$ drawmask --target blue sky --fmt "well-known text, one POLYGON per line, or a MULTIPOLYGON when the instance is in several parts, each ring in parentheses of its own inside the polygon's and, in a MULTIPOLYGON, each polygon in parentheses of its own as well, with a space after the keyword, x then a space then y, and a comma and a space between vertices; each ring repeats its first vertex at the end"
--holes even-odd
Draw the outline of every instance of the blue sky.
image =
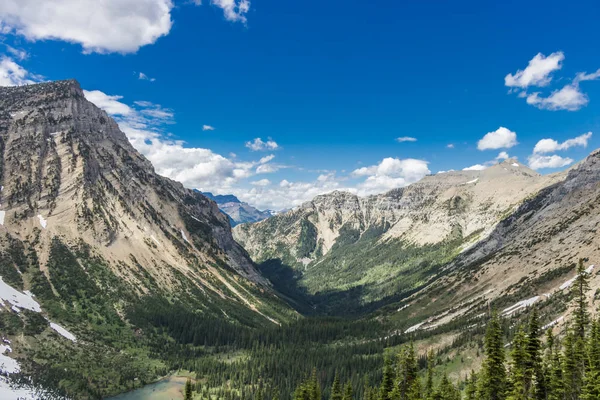
POLYGON ((573 164, 599 146, 600 62, 597 27, 600 6, 594 1, 512 1, 492 2, 470 1, 332 1, 212 0, 197 1, 137 0, 47 0, 42 7, 37 0, 4 0, 0 6, 0 84, 5 85, 76 77, 88 94, 88 98, 114 116, 135 146, 151 160, 159 173, 181 181, 187 186, 220 193, 232 193, 262 208, 288 208, 333 189, 348 189, 365 196, 414 182, 425 174, 477 165, 487 167, 503 152, 545 173, 573 164), (396 138, 415 138, 400 143, 396 138))

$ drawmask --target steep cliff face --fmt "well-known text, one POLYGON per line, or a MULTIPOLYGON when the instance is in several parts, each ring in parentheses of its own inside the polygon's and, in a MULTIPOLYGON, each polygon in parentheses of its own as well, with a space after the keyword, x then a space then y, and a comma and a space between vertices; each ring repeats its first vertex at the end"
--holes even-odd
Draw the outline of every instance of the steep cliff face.
POLYGON ((256 262, 277 259, 301 272, 300 283, 312 293, 344 290, 361 287, 363 300, 367 302, 413 289, 434 269, 450 260, 463 250, 485 238, 503 218, 509 215, 527 198, 565 176, 561 175, 543 176, 512 159, 480 171, 449 172, 427 177, 415 184, 379 195, 362 198, 346 192, 335 192, 321 196, 295 209, 256 224, 236 226, 234 236, 249 252, 256 262))
POLYGON ((214 195, 211 193, 202 193, 207 197, 217 203, 222 212, 224 212, 230 219, 231 225, 234 226, 244 223, 253 223, 261 221, 271 217, 272 213, 269 211, 261 211, 247 203, 240 201, 235 195, 214 195))

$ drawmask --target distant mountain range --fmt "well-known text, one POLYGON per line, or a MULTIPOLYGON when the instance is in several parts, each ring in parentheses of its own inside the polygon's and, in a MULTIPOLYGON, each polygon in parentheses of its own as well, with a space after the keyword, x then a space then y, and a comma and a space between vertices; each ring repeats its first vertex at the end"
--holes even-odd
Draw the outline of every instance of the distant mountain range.
POLYGON ((203 195, 216 202, 222 212, 226 214, 229 217, 232 227, 244 223, 255 223, 267 219, 276 214, 277 213, 270 210, 261 211, 247 203, 241 201, 234 195, 214 195, 209 192, 201 192, 203 195))

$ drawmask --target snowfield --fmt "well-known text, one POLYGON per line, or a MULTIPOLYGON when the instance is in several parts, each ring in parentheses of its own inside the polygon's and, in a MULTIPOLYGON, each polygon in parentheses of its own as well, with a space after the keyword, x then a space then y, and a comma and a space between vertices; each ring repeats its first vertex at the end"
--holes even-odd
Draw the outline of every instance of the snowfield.
POLYGON ((9 285, 4 282, 0 275, 0 299, 7 301, 13 306, 23 309, 27 309, 36 312, 41 312, 41 308, 39 304, 33 299, 31 294, 23 293, 13 288, 9 285))

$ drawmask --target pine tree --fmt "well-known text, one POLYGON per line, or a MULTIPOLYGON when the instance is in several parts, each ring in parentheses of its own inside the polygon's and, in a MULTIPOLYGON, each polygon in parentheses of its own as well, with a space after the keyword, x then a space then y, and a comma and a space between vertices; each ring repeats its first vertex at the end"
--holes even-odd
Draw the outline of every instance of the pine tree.
POLYGON ((404 347, 399 354, 398 358, 396 382, 392 399, 406 400, 410 389, 414 380, 415 380, 418 372, 418 367, 414 351, 414 347, 412 343, 408 347, 404 347))
POLYGON ((582 339, 585 339, 585 335, 586 329, 589 323, 589 313, 587 307, 587 298, 586 294, 589 289, 589 277, 584 267, 583 259, 580 259, 575 280, 572 286, 572 293, 575 304, 575 309, 573 313, 575 327, 574 327, 576 336, 582 339))
POLYGON ((342 396, 340 380, 338 374, 336 373, 332 386, 330 399, 333 400, 342 400, 342 396))
POLYGON ((477 398, 477 377, 476 373, 472 369, 470 377, 467 378, 465 389, 465 400, 476 400, 477 398))
POLYGON ((188 378, 185 385, 184 394, 184 400, 192 400, 193 398, 193 386, 191 380, 191 378, 188 378))
POLYGON ((313 368, 311 376, 309 383, 309 393, 311 400, 322 400, 321 388, 319 383, 318 380, 316 368, 313 368))
POLYGON ((384 360, 383 376, 381 385, 380 389, 379 400, 389 400, 391 393, 394 388, 394 377, 391 359, 387 355, 384 360))
POLYGON ((460 400, 460 393, 456 387, 452 384, 445 373, 437 390, 434 395, 434 399, 438 400, 460 400))
POLYGON ((526 371, 526 392, 528 396, 539 400, 543 400, 547 397, 545 379, 541 353, 542 346, 539 337, 540 331, 538 311, 534 307, 528 323, 527 336, 527 352, 526 371))
POLYGON ((587 400, 595 400, 600 399, 600 328, 598 320, 593 320, 588 341, 587 356, 587 365, 582 396, 582 399, 587 400))
POLYGON ((565 389, 563 371, 563 363, 561 354, 559 351, 555 351, 552 357, 552 361, 550 367, 550 375, 548 389, 548 400, 563 400, 565 397, 565 389))
POLYGON ((510 391, 508 399, 513 400, 524 400, 528 399, 528 368, 527 338, 522 328, 519 328, 512 343, 510 376, 510 391))
POLYGON ((427 357, 427 375, 425 387, 425 399, 429 400, 433 398, 434 391, 433 382, 434 355, 432 350, 430 350, 427 357))
POLYGON ((485 350, 485 358, 480 376, 478 388, 478 398, 482 400, 502 400, 506 398, 507 382, 505 363, 505 354, 502 335, 502 331, 498 315, 494 313, 488 325, 484 340, 485 350))
POLYGON ((350 382, 348 382, 345 388, 344 394, 342 399, 345 400, 353 400, 353 391, 352 386, 350 382))

